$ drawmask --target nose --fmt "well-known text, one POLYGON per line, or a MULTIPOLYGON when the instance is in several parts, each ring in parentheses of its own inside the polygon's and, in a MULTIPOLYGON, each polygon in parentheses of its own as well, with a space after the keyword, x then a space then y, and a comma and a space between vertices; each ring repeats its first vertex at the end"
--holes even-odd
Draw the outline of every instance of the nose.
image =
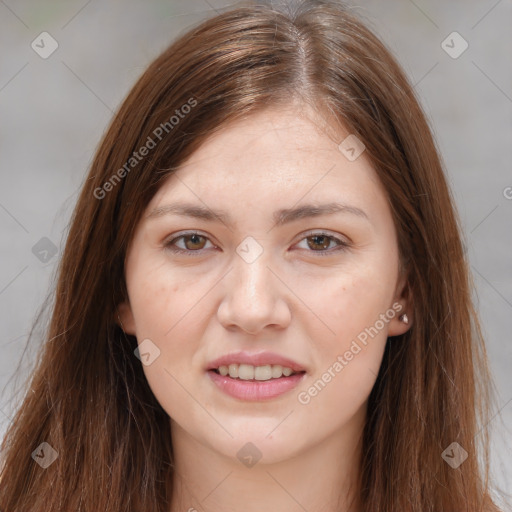
POLYGON ((291 313, 288 300, 289 290, 274 270, 269 267, 267 259, 262 256, 250 264, 238 257, 234 259, 234 269, 224 278, 225 294, 219 306, 217 315, 221 324, 228 330, 240 329, 250 334, 257 334, 266 328, 282 329, 289 325, 291 318, 291 313))

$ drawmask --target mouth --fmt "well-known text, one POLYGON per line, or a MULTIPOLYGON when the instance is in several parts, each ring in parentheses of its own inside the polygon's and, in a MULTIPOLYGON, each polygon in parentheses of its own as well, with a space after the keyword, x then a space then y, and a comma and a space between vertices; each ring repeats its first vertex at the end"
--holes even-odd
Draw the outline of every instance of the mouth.
POLYGON ((274 354, 269 353, 251 354, 240 352, 222 357, 212 362, 207 368, 207 373, 216 388, 231 397, 244 401, 260 401, 275 398, 294 389, 306 375, 306 370, 297 363, 287 358, 274 354))
POLYGON ((305 373, 305 371, 295 371, 291 368, 277 364, 273 365, 266 365, 256 366, 248 364, 241 364, 233 363, 228 365, 222 365, 217 368, 209 370, 221 376, 244 381, 268 381, 305 373))

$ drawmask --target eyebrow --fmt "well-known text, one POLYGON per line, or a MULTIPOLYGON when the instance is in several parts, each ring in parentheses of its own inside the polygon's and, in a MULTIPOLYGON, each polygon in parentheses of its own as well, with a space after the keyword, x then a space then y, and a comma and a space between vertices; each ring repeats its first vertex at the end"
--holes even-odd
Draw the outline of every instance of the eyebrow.
MULTIPOLYGON (((310 218, 327 215, 332 215, 338 213, 344 213, 351 214, 369 220, 368 215, 360 208, 335 202, 324 204, 306 204, 295 208, 281 209, 274 212, 273 216, 273 220, 276 226, 281 226, 285 224, 305 218, 310 218)), ((227 211, 223 210, 213 210, 200 205, 196 205, 188 203, 179 202, 177 203, 164 205, 153 209, 147 218, 157 218, 166 215, 176 215, 184 217, 190 217, 206 221, 213 222, 217 221, 229 226, 233 226, 233 220, 227 211)))

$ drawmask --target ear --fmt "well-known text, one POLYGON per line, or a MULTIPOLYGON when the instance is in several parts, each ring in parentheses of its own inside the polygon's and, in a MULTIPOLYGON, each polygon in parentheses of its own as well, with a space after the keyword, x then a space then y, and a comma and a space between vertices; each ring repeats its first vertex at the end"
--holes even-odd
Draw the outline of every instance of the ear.
POLYGON ((128 302, 123 302, 117 305, 117 312, 115 320, 116 322, 126 334, 132 335, 136 336, 135 321, 131 307, 128 302))
POLYGON ((408 282, 407 276, 405 272, 401 272, 398 281, 393 302, 391 309, 396 312, 396 314, 389 323, 388 336, 397 336, 403 334, 409 330, 413 323, 413 297, 408 282), (402 315, 406 315, 408 321, 407 323, 403 321, 404 317, 402 315))

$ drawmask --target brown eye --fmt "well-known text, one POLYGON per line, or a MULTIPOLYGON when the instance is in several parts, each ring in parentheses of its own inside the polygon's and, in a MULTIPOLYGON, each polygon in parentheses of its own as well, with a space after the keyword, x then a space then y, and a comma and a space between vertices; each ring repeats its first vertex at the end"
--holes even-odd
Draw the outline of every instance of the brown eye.
POLYGON ((169 241, 164 244, 167 249, 175 253, 189 253, 187 254, 199 253, 205 248, 205 244, 209 242, 208 238, 204 236, 199 233, 185 233, 169 241), (180 245, 177 243, 180 242, 180 245))
POLYGON ((308 247, 300 247, 309 252, 313 252, 318 253, 319 256, 328 256, 340 251, 344 250, 350 247, 350 243, 333 236, 326 233, 318 232, 320 233, 310 233, 300 241, 299 245, 305 241, 307 246, 308 247), (331 246, 332 242, 335 245, 331 246))
POLYGON ((323 250, 328 249, 331 242, 332 238, 325 235, 315 235, 307 237, 308 243, 308 247, 314 250, 323 250))
POLYGON ((206 240, 206 238, 201 235, 197 234, 194 234, 190 235, 184 235, 183 238, 185 242, 185 247, 190 250, 195 250, 202 249, 206 240), (191 242, 187 243, 187 238, 191 242))

